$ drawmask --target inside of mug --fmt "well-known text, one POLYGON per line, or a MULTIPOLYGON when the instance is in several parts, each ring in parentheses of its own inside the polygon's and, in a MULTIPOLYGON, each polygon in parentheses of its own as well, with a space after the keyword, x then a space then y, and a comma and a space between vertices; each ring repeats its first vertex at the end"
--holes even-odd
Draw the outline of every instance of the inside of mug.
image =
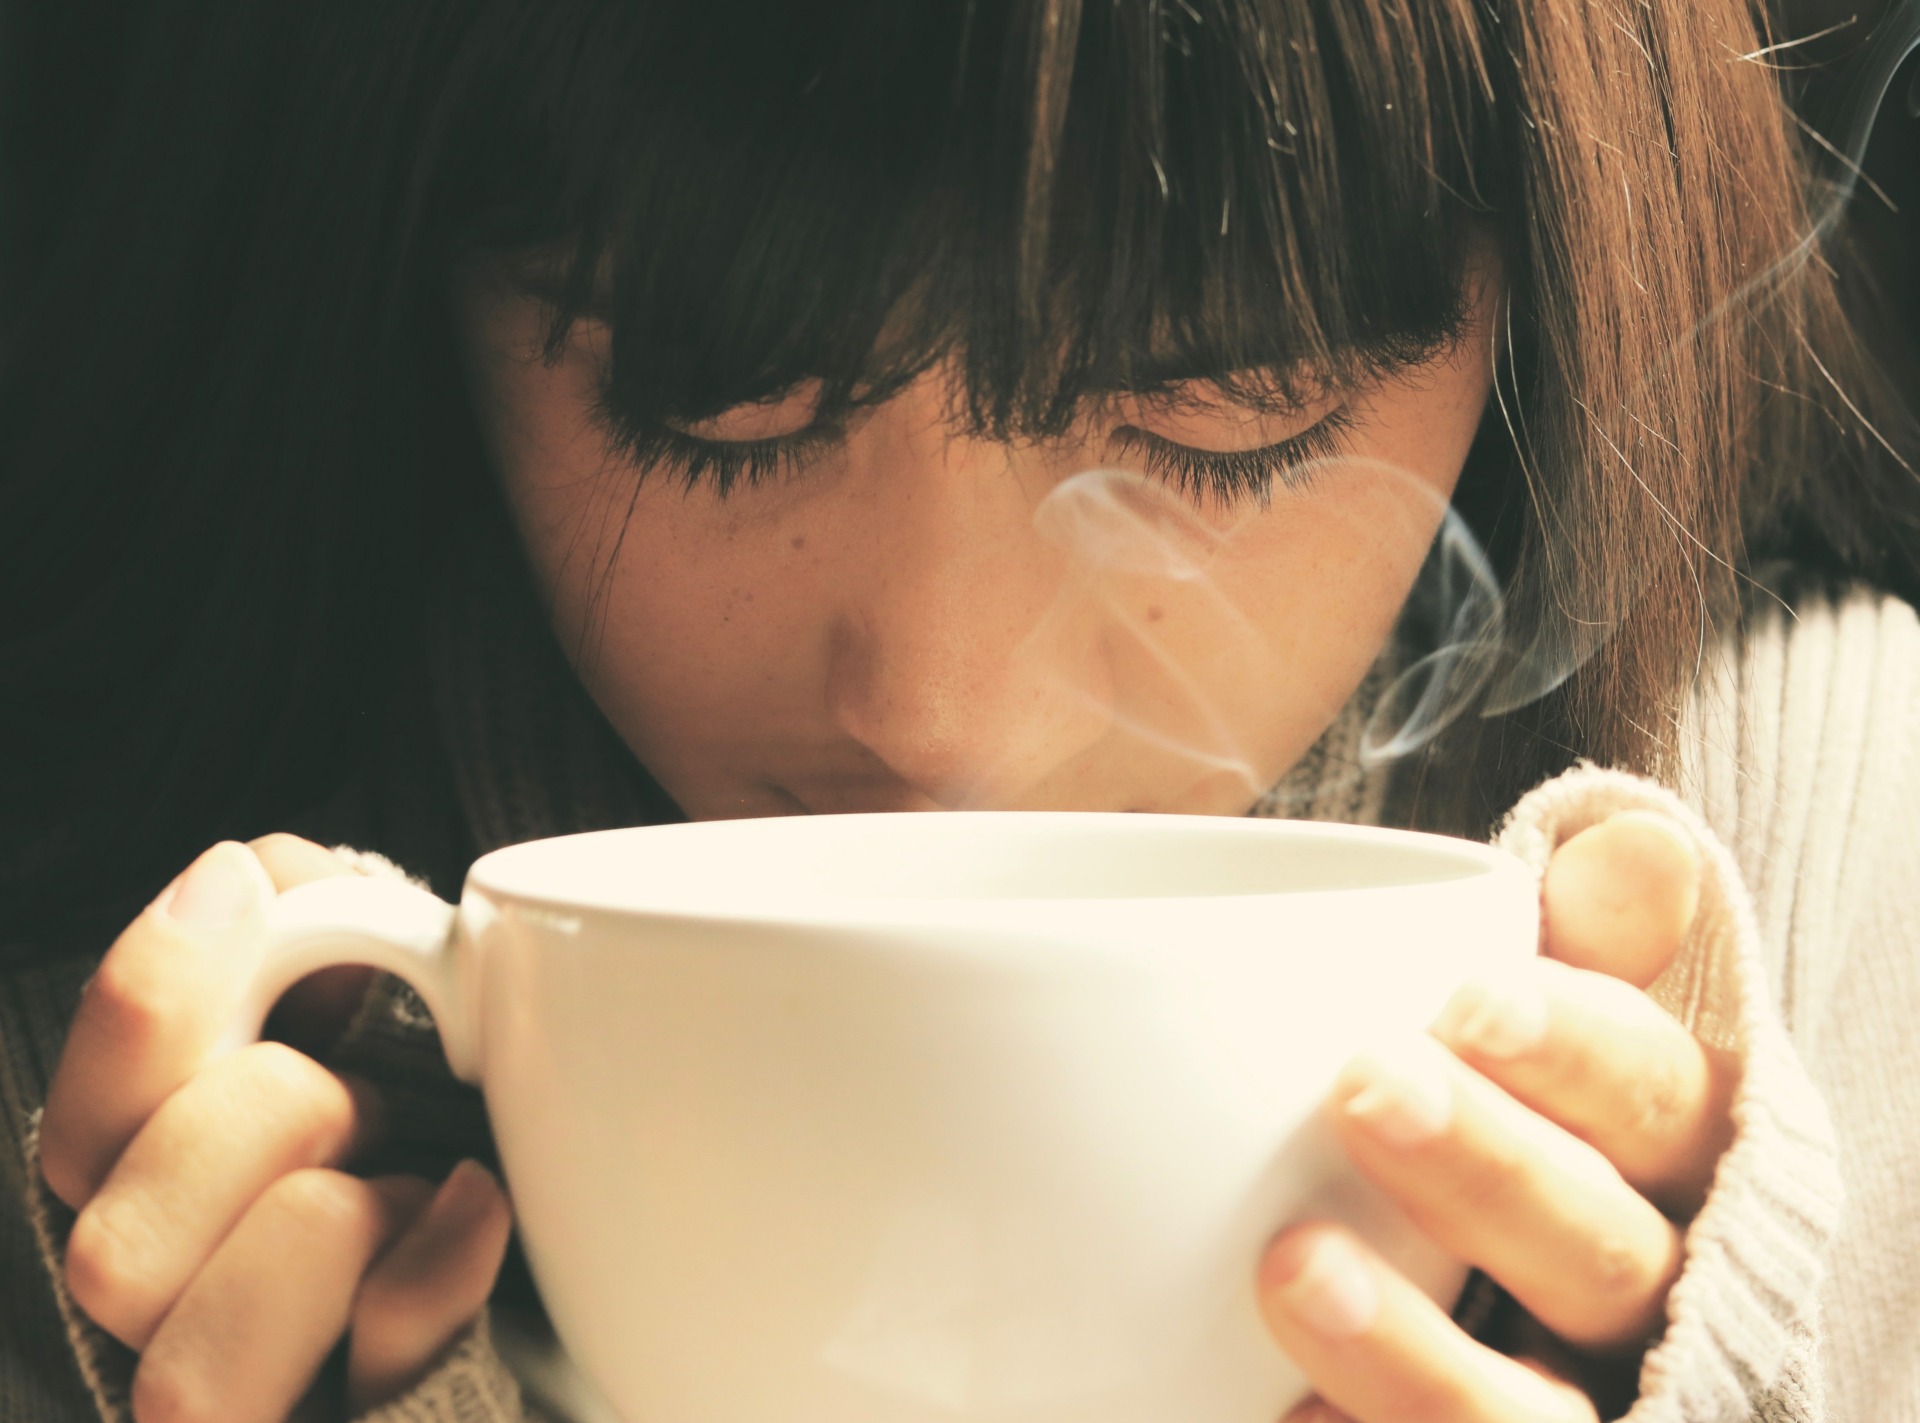
POLYGON ((1490 874, 1491 863, 1482 847, 1435 837, 1306 824, 1205 818, 1058 813, 924 812, 707 822, 593 833, 515 846, 489 856, 474 868, 476 877, 509 893, 633 907, 716 913, 776 905, 919 900, 975 901, 1148 899, 1264 895, 1432 884, 1490 874))

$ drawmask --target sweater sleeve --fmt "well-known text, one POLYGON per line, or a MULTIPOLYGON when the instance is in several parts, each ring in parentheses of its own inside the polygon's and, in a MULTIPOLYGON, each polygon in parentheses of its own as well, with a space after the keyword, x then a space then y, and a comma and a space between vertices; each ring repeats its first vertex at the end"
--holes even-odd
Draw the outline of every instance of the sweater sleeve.
POLYGON ((1737 656, 1724 657, 1696 689, 1683 756, 1682 789, 1733 850, 1754 892, 1761 945, 1788 1032, 1832 1116, 1847 1197, 1821 1299, 1826 1393, 1831 1417, 1851 1423, 1920 1423, 1920 1273, 1912 1266, 1920 1247, 1920 1038, 1920 814, 1920 623, 1908 605, 1870 590, 1807 591, 1754 617, 1737 656))
MULTIPOLYGON (((355 1423, 541 1423, 538 1416, 522 1404, 516 1382, 493 1348, 487 1315, 483 1314, 464 1330, 429 1374, 403 1395, 361 1415, 355 1423)), ((73 1214, 39 1181, 36 1134, 28 1135, 28 1163, 36 1181, 29 1214, 80 1371, 102 1423, 132 1423, 132 1391, 138 1356, 94 1325, 77 1306, 66 1289, 61 1261, 73 1214)))
POLYGON ((1719 1164, 1707 1201, 1687 1230, 1685 1265, 1669 1296, 1667 1329, 1643 1360, 1637 1399, 1627 1423, 1708 1423, 1748 1418, 1766 1423, 1813 1423, 1826 1418, 1819 1292, 1841 1211, 1842 1190, 1830 1117, 1785 1031, 1766 969, 1752 898, 1732 853, 1705 821, 1674 794, 1648 780, 1584 766, 1535 789, 1514 809, 1499 842, 1540 869, 1563 840, 1619 811, 1638 808, 1663 811, 1692 833, 1703 867, 1701 905, 1685 946, 1649 994, 1703 1039, 1737 1052, 1744 1068, 1732 1106, 1736 1135, 1719 1164))

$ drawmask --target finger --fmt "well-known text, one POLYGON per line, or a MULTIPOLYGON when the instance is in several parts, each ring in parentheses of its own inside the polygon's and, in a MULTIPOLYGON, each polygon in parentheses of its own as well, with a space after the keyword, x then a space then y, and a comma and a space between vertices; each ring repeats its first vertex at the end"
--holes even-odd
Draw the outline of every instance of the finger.
POLYGON ((169 1312, 141 1358, 132 1385, 136 1418, 219 1419, 226 1423, 280 1423, 294 1410, 346 1328, 355 1293, 371 1261, 416 1216, 433 1188, 414 1177, 365 1181, 331 1170, 304 1170, 282 1177, 260 1196, 169 1312))
POLYGON ((1684 1261, 1680 1232, 1657 1208, 1631 1188, 1597 1150, 1524 1106, 1424 1035, 1396 1042, 1355 1060, 1343 1072, 1330 1099, 1340 1139, 1357 1167, 1397 1201, 1421 1231, 1443 1248, 1485 1270, 1554 1333, 1579 1348, 1606 1351, 1642 1346, 1664 1323, 1666 1296, 1684 1261))
POLYGON ((118 938, 84 992, 47 1097, 40 1132, 42 1167, 48 1186, 76 1210, 89 1200, 123 1149, 156 1108, 199 1069, 226 1027, 254 963, 265 905, 273 895, 272 881, 247 847, 227 841, 207 851, 118 938))
POLYGON ((1309 1377, 1322 1399, 1360 1423, 1524 1423, 1598 1423, 1593 1405, 1577 1389, 1538 1373, 1472 1340, 1429 1299, 1344 1228, 1317 1221, 1283 1233, 1264 1257, 1258 1280, 1260 1308, 1276 1341, 1309 1377))
POLYGON ((1434 1037, 1522 1103, 1591 1144, 1617 1168, 1628 1183, 1676 1220, 1692 1219, 1706 1199, 1718 1163, 1733 1138, 1732 1100, 1742 1075, 1739 1056, 1704 1044, 1636 987, 1603 973, 1589 972, 1548 960, 1534 960, 1473 980, 1458 990, 1431 1028, 1434 1037))
POLYGON ((1541 886, 1546 954, 1562 962, 1607 974, 1643 988, 1655 980, 1682 946, 1698 907, 1701 864, 1688 831, 1667 816, 1651 811, 1626 811, 1572 836, 1551 857, 1541 886))
POLYGON ((509 1202, 492 1176, 477 1163, 465 1160, 456 1166, 417 1220, 369 1272, 354 1306, 348 1360, 348 1394, 355 1413, 400 1395, 425 1375, 485 1304, 503 1260, 511 1228, 509 1202))
POLYGON ((216 1062, 165 1100, 73 1223, 66 1249, 67 1280, 75 1301, 102 1328, 134 1349, 143 1348, 179 1294, 253 1203, 277 1179, 300 1168, 339 1165, 374 1134, 380 1117, 376 1096, 366 1083, 350 1083, 282 1044, 256 1044, 216 1062))
POLYGON ((251 840, 248 844, 274 883, 278 893, 315 880, 353 874, 353 867, 330 849, 290 833, 277 832, 251 840))
POLYGON ((1550 1335, 1537 1321, 1521 1314, 1516 1327, 1520 1346, 1504 1341, 1493 1346, 1544 1378, 1573 1384, 1592 1402, 1603 1420, 1624 1419, 1640 1395, 1640 1379, 1645 1355, 1634 1353, 1602 1358, 1578 1353, 1550 1335))

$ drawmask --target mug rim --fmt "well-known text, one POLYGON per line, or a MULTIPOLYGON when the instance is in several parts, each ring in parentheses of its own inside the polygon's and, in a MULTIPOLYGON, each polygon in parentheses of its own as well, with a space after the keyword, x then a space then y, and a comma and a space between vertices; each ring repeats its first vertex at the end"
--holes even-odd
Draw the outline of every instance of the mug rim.
POLYGON ((1014 905, 1040 916, 1065 912, 1085 914, 1116 905, 1133 914, 1157 905, 1253 902, 1320 903, 1359 893, 1394 896, 1476 892, 1472 887, 1520 880, 1537 889, 1538 875, 1528 863, 1494 845, 1431 832, 1337 822, 1258 817, 1091 811, 942 811, 874 812, 693 821, 579 832, 502 846, 476 859, 467 872, 461 898, 477 889, 497 900, 563 914, 586 912, 706 923, 846 925, 851 927, 900 918, 904 907, 964 919, 970 911, 1004 914, 1014 905), (815 834, 819 825, 875 827, 877 833, 948 834, 962 820, 978 826, 982 821, 1018 822, 1024 827, 1134 834, 1155 830, 1170 834, 1212 833, 1224 837, 1382 843, 1467 866, 1467 873, 1412 882, 1268 889, 1249 892, 1127 895, 792 896, 758 902, 709 903, 628 892, 561 892, 542 886, 527 862, 563 843, 717 836, 743 833, 777 839, 786 834, 815 834))

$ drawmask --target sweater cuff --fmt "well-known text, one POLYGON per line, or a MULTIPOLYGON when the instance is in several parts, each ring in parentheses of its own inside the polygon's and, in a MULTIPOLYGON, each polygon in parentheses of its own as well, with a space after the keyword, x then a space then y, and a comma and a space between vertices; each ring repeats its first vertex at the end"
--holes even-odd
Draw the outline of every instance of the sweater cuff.
POLYGON ((493 1346, 488 1315, 484 1312, 463 1331, 440 1363, 408 1392, 357 1417, 353 1423, 542 1423, 542 1417, 524 1404, 518 1384, 493 1346))
POLYGON ((1835 1140, 1828 1114, 1787 1038, 1766 973, 1752 901, 1731 854, 1695 812, 1659 785, 1628 773, 1582 766, 1534 790, 1515 807, 1496 842, 1543 871, 1555 847, 1592 824, 1629 809, 1656 810, 1682 825, 1694 840, 1702 871, 1700 905, 1685 945, 1648 994, 1704 1040, 1736 1052, 1744 1069, 1731 1106, 1736 1136, 1719 1163, 1707 1201, 1687 1230, 1685 1267, 1669 1295, 1667 1331, 1642 1362, 1639 1397, 1624 1423, 1693 1423, 1737 1419, 1818 1419, 1821 1415, 1817 1296, 1843 1201, 1835 1140))
MULTIPOLYGON (((65 1248, 75 1216, 46 1186, 38 1156, 39 1112, 29 1122, 25 1145, 25 1178, 29 1183, 26 1213, 80 1372, 103 1423, 132 1423, 131 1392, 139 1356, 92 1322, 73 1300, 65 1279, 65 1248)), ((488 1317, 485 1312, 461 1333, 434 1369, 408 1392, 359 1416, 354 1423, 541 1423, 543 1416, 524 1404, 517 1382, 493 1346, 488 1317)), ((379 975, 344 1037, 357 1041, 392 1023, 422 1039, 430 1033, 431 1021, 408 990, 387 975, 379 975)), ((342 846, 334 850, 361 875, 404 879, 419 884, 383 856, 342 846)))
POLYGON ((30 1119, 25 1144, 28 1217, 80 1374, 103 1423, 132 1423, 131 1387, 138 1356, 91 1321, 78 1307, 68 1290, 64 1265, 65 1244, 76 1216, 46 1185, 40 1166, 38 1139, 41 1115, 37 1110, 30 1119))
MULTIPOLYGON (((359 1416, 354 1423, 543 1423, 542 1416, 524 1404, 516 1381, 494 1348, 485 1312, 463 1331, 432 1371, 406 1393, 359 1416)), ((30 1188, 28 1214, 79 1369, 103 1423, 132 1423, 131 1390, 139 1356, 94 1324, 74 1303, 65 1282, 64 1248, 75 1214, 48 1189, 39 1168, 38 1143, 39 1113, 34 1114, 25 1146, 30 1188)))

